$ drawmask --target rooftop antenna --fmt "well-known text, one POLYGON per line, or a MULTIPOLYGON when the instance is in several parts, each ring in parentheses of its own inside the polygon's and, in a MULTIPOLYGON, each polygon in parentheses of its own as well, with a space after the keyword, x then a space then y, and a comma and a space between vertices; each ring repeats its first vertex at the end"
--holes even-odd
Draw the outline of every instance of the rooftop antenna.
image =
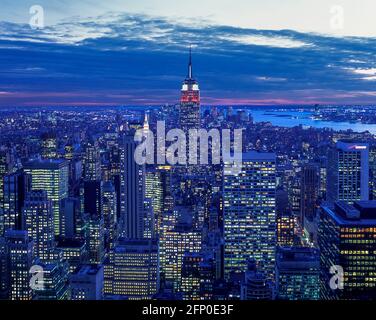
POLYGON ((193 78, 192 62, 192 45, 190 45, 189 54, 189 59, 188 74, 188 78, 191 79, 193 78))

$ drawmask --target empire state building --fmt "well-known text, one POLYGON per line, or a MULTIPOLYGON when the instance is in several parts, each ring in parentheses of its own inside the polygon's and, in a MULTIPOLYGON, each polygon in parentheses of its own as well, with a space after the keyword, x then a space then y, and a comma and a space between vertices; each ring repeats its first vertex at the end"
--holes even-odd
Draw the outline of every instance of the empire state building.
POLYGON ((190 48, 189 62, 188 67, 188 73, 186 78, 183 83, 181 92, 180 111, 180 127, 184 132, 188 133, 190 129, 200 129, 201 125, 200 102, 200 92, 198 82, 193 78, 192 59, 192 52, 190 48))

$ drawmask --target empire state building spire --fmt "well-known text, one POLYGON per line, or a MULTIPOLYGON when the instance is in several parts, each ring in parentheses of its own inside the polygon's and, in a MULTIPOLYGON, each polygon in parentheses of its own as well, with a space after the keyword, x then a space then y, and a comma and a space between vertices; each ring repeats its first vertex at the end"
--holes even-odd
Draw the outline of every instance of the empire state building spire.
POLYGON ((190 46, 189 54, 189 58, 188 73, 188 79, 192 79, 193 77, 192 61, 192 46, 190 46))
POLYGON ((183 83, 181 92, 180 109, 180 124, 182 129, 187 132, 191 129, 198 129, 201 127, 200 100, 200 91, 198 82, 193 78, 192 57, 192 46, 190 46, 189 55, 188 74, 183 83))

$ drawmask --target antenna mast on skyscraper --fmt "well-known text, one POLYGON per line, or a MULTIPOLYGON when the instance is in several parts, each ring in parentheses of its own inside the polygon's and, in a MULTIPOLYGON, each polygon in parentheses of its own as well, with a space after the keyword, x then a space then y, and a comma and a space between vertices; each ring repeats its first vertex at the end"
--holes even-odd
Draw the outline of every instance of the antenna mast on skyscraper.
POLYGON ((190 45, 189 52, 189 60, 188 75, 188 79, 192 79, 193 77, 192 62, 192 45, 190 45))

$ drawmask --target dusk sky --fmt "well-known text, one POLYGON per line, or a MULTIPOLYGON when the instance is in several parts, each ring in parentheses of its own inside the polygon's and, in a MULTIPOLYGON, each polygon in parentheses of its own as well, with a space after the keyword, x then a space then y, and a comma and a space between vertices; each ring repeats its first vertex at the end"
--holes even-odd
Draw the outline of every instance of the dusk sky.
POLYGON ((192 1, 179 3, 168 0, 144 0, 134 1, 114 0, 100 1, 48 0, 16 1, 2 0, 0 14, 0 106, 95 105, 152 105, 178 102, 181 83, 186 75, 189 44, 193 45, 194 75, 200 83, 203 104, 250 104, 254 105, 293 104, 376 104, 376 21, 374 17, 376 6, 375 0, 315 0, 274 0, 192 1), (29 24, 31 6, 37 4, 44 7, 45 27, 40 29, 32 29, 29 24))

